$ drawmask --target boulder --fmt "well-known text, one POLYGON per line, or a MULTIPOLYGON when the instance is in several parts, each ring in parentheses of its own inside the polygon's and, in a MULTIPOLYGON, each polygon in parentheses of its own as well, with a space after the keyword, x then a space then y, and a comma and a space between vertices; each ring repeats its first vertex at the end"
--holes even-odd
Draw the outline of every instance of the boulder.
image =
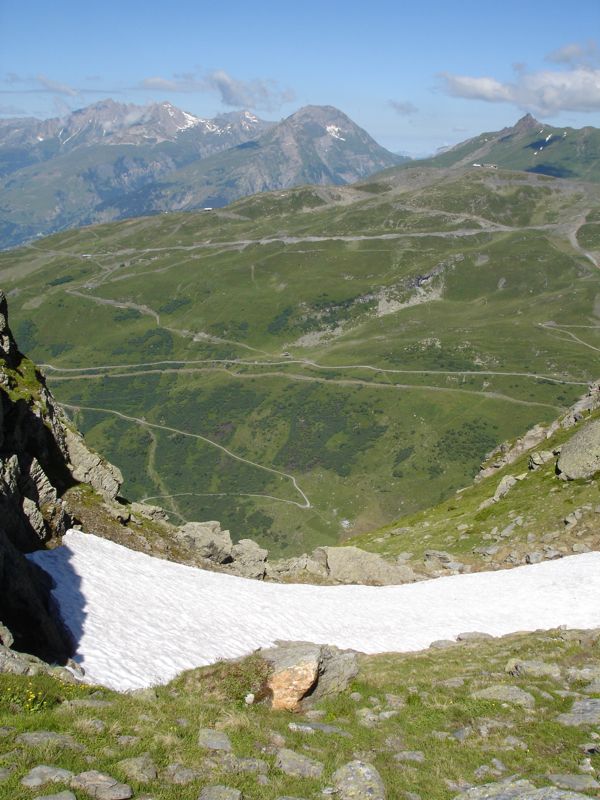
POLYGON ((294 711, 299 709, 302 699, 308 695, 318 680, 321 649, 319 645, 301 642, 283 643, 277 647, 261 651, 261 656, 270 666, 272 671, 267 680, 266 687, 271 696, 271 707, 276 710, 287 710, 294 711))
POLYGON ((391 564, 378 554, 365 551, 353 546, 337 547, 324 546, 316 549, 312 555, 313 559, 322 565, 328 578, 334 583, 345 584, 388 585, 408 583, 416 580, 415 574, 409 566, 405 565, 391 564))
POLYGON ((229 532, 221 530, 220 523, 215 521, 206 522, 189 522, 175 530, 175 536, 198 557, 207 559, 219 564, 230 562, 232 558, 232 550, 233 546, 229 532))
POLYGON ((562 447, 557 465, 558 470, 567 480, 586 479, 591 477, 600 470, 600 419, 588 423, 574 434, 562 447))
POLYGON ((340 693, 345 690, 358 671, 356 654, 349 651, 342 651, 334 647, 302 642, 279 642, 276 647, 260 651, 260 655, 271 666, 271 672, 266 682, 266 688, 271 698, 271 706, 275 709, 295 711, 325 697, 340 693))

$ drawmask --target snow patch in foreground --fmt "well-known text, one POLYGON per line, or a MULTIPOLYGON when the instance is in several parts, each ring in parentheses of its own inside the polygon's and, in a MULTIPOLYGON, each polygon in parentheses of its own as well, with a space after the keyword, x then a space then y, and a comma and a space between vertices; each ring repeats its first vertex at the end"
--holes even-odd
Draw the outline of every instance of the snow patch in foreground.
POLYGON ((64 535, 62 547, 30 554, 29 558, 52 575, 57 585, 53 592, 62 616, 78 643, 76 659, 85 668, 87 680, 121 691, 167 682, 183 670, 246 654, 280 640, 300 640, 330 644, 370 653, 415 651, 427 647, 432 641, 475 630, 500 635, 520 630, 546 629, 563 625, 580 628, 600 627, 600 553, 589 553, 507 570, 445 577, 406 585, 381 587, 288 585, 264 583, 189 567, 139 553, 93 535, 73 530, 64 535))

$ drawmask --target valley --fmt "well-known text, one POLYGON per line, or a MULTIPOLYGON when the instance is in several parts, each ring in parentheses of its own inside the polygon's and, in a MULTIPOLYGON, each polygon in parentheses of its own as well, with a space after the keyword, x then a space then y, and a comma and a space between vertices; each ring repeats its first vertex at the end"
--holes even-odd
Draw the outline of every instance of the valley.
POLYGON ((350 187, 306 187, 258 195, 219 210, 135 219, 61 234, 0 256, 0 280, 10 296, 13 324, 21 346, 42 363, 54 392, 94 447, 123 469, 126 496, 164 505, 176 520, 218 518, 235 539, 252 537, 275 553, 291 555, 369 531, 439 502, 471 481, 482 459, 495 445, 561 413, 597 375, 591 354, 600 348, 600 279, 596 233, 599 190, 593 185, 496 170, 399 168, 350 187))

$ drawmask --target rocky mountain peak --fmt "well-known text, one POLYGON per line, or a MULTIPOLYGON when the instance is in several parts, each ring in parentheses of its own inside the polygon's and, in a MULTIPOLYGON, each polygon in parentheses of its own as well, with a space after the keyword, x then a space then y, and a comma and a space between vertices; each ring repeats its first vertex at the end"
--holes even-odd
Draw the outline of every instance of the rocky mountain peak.
POLYGON ((542 123, 541 123, 529 113, 527 113, 517 121, 513 128, 515 132, 521 132, 525 133, 535 128, 543 127, 542 123))

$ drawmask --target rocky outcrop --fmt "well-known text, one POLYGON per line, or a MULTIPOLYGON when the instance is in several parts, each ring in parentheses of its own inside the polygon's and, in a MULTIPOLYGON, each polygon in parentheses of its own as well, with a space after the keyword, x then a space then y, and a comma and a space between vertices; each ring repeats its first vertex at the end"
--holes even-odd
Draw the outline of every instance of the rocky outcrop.
POLYGON ((573 435, 570 440, 563 445, 557 464, 557 469, 565 479, 570 480, 591 478, 595 473, 600 472, 600 419, 587 424, 573 435))
POLYGON ((114 499, 118 494, 123 481, 123 477, 119 469, 88 448, 82 436, 67 426, 65 432, 65 443, 68 455, 70 471, 75 481, 89 484, 100 494, 108 499, 114 499))
POLYGON ((27 561, 24 554, 40 548, 65 532, 72 522, 62 498, 65 491, 79 481, 87 482, 109 499, 117 495, 122 479, 118 470, 90 451, 80 435, 76 433, 48 390, 43 377, 31 362, 21 354, 10 330, 6 296, 0 289, 0 622, 11 632, 13 647, 49 661, 65 662, 72 650, 72 641, 55 613, 51 596, 51 581, 45 572, 27 561))
POLYGON ((589 385, 588 391, 568 409, 568 411, 548 426, 536 425, 513 443, 505 442, 490 453, 486 461, 481 467, 480 471, 475 480, 477 481, 494 474, 505 466, 513 463, 522 455, 551 437, 559 429, 570 429, 584 419, 586 415, 600 407, 600 381, 596 381, 589 385))
POLYGON ((356 654, 351 651, 342 651, 335 647, 303 642, 279 642, 276 647, 259 651, 260 655, 269 665, 271 669, 265 688, 273 709, 280 710, 298 711, 323 698, 337 694, 345 690, 350 682, 358 674, 358 663, 356 654))

